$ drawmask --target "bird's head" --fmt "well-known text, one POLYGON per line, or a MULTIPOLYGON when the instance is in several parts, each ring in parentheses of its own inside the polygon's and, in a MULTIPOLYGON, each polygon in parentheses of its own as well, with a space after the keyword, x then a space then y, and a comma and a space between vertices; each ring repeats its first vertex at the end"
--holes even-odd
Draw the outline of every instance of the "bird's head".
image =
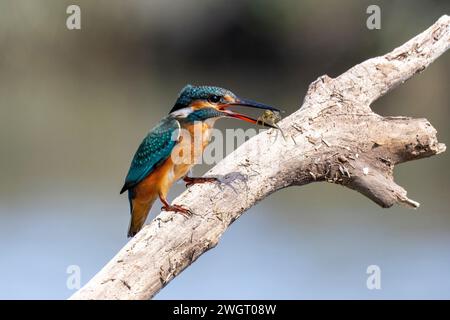
MULTIPOLYGON (((235 106, 249 107, 254 108, 279 112, 280 110, 270 106, 246 99, 238 97, 232 92, 226 89, 210 86, 196 86, 188 85, 182 89, 176 102, 170 113, 174 116, 180 118, 185 118, 191 121, 203 121, 212 118, 228 117, 240 119, 255 124, 259 121, 250 117, 230 110, 229 108, 235 106)), ((274 127, 270 124, 262 122, 261 124, 268 127, 274 127)))

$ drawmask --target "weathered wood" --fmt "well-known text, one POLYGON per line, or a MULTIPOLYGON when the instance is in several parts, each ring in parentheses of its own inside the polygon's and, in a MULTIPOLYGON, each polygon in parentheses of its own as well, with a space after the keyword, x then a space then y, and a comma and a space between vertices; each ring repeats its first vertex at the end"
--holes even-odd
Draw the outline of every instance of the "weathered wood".
POLYGON ((225 185, 207 184, 191 186, 173 202, 190 208, 195 214, 189 219, 170 212, 161 213, 134 238, 90 281, 70 299, 149 299, 206 251, 214 247, 230 224, 249 208, 272 193, 285 187, 323 181, 340 184, 360 192, 383 207, 389 207, 396 203, 418 208, 418 203, 408 198, 404 189, 393 181, 393 169, 396 164, 435 155, 445 151, 445 145, 438 142, 435 130, 426 119, 414 119, 406 117, 383 117, 372 112, 370 104, 390 90, 424 69, 450 47, 450 16, 443 16, 430 28, 388 54, 368 60, 352 68, 335 79, 324 75, 310 85, 302 108, 279 123, 288 139, 274 139, 276 132, 272 129, 256 136, 240 147, 210 170, 207 175, 224 177, 225 185))

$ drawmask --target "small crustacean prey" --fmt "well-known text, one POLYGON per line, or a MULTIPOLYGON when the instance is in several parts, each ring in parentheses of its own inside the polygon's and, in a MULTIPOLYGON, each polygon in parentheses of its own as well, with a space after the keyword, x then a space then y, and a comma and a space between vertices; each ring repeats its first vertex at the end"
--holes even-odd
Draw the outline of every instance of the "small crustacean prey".
MULTIPOLYGON (((282 118, 279 111, 271 110, 265 110, 262 114, 257 120, 257 124, 265 125, 269 125, 274 127, 280 131, 285 141, 286 141, 286 138, 282 129, 277 124, 282 118)), ((277 135, 275 139, 276 139, 278 135, 277 135)))

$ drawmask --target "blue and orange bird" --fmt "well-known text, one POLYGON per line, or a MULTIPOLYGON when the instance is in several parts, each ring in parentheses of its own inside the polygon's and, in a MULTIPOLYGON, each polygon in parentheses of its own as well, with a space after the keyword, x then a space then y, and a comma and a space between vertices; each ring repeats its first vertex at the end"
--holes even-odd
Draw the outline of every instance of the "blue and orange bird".
MULTIPOLYGON (((197 183, 216 181, 216 178, 195 178, 186 176, 196 162, 198 155, 201 156, 211 137, 211 131, 217 119, 227 117, 235 118, 256 124, 257 120, 242 114, 229 110, 229 107, 236 106, 250 107, 280 112, 278 109, 253 101, 240 98, 230 91, 222 88, 210 86, 197 86, 187 85, 182 90, 168 116, 162 119, 148 134, 143 140, 134 156, 121 193, 128 191, 131 215, 128 237, 133 237, 142 227, 154 202, 158 197, 164 206, 160 210, 177 212, 187 217, 192 213, 187 209, 181 206, 169 204, 166 197, 171 186, 180 179, 184 180, 187 186, 197 183), (187 132, 191 139, 186 139, 180 132, 187 132), (178 160, 183 157, 183 161, 178 160)), ((266 127, 274 127, 270 124, 262 123, 266 127)))

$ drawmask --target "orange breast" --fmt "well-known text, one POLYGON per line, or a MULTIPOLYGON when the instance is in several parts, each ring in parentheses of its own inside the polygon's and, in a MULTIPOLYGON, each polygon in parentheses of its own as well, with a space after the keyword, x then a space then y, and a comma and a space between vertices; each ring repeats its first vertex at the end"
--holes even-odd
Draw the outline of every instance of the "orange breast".
POLYGON ((196 123, 182 126, 182 133, 180 137, 180 142, 177 144, 172 153, 172 160, 174 164, 174 175, 175 181, 185 176, 194 165, 200 163, 203 152, 206 147, 210 142, 214 121, 197 122, 196 123))

